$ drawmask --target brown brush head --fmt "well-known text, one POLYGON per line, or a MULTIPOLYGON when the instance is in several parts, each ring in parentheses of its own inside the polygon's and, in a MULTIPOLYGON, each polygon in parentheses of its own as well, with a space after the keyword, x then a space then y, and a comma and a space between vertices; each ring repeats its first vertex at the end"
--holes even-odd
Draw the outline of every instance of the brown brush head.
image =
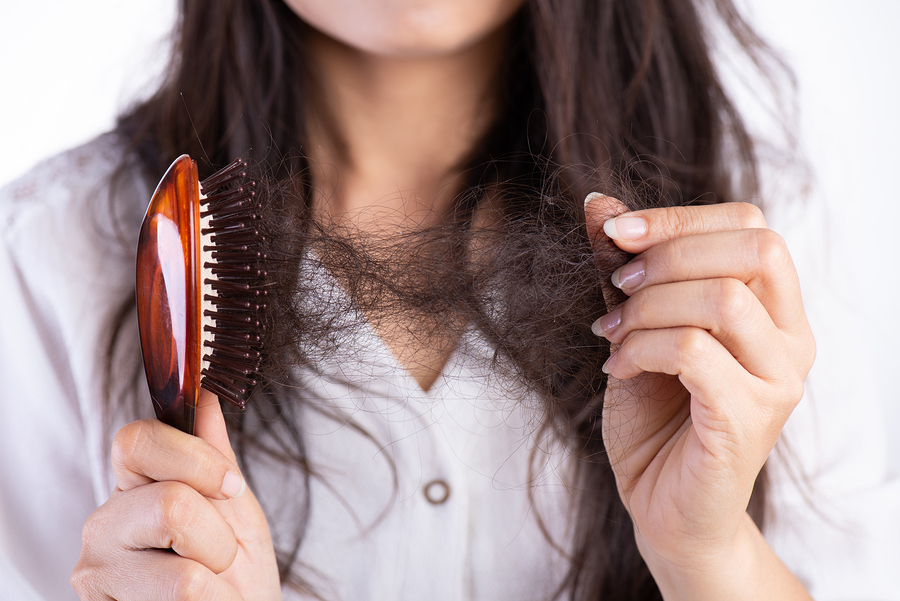
POLYGON ((266 305, 264 254, 259 250, 263 240, 256 227, 260 209, 255 190, 257 183, 247 176, 247 164, 239 159, 200 183, 195 162, 184 154, 175 161, 163 177, 153 195, 141 228, 137 257, 137 306, 145 371, 157 418, 186 432, 193 433, 194 413, 201 386, 243 409, 262 360, 263 311, 266 305))

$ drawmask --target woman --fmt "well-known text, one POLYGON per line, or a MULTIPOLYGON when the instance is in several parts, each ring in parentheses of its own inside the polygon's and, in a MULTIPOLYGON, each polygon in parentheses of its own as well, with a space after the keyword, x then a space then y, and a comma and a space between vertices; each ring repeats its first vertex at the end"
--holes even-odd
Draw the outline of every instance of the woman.
MULTIPOLYGON (((284 596, 635 599, 809 598, 804 589, 766 544, 747 508, 761 521, 765 488, 757 477, 801 391, 815 351, 789 254, 752 205, 709 203, 744 198, 736 187, 755 183, 752 146, 716 77, 697 7, 684 2, 586 3, 508 0, 380 4, 295 2, 185 2, 171 78, 156 95, 121 119, 117 134, 71 155, 33 177, 9 196, 77 198, 64 215, 90 210, 101 238, 74 227, 61 268, 47 249, 30 269, 21 263, 43 227, 38 206, 12 212, 14 301, 35 317, 24 340, 43 341, 34 351, 67 396, 49 433, 36 428, 35 453, 56 441, 55 471, 91 478, 100 507, 87 518, 73 584, 82 599, 178 598, 265 599, 284 596), (194 439, 148 419, 119 428, 110 449, 116 488, 107 495, 102 449, 107 417, 136 386, 119 361, 136 356, 127 303, 116 322, 111 299, 129 298, 130 258, 111 255, 114 232, 131 242, 150 183, 183 151, 220 166, 239 154, 272 164, 272 258, 278 289, 270 382, 246 416, 224 417, 214 398, 203 397, 194 439), (109 380, 110 408, 95 401, 103 377, 109 380), (54 264, 55 290, 38 280, 54 264), (61 416, 83 428, 68 436, 61 416)), ((761 59, 759 41, 725 1, 717 11, 748 54, 761 59)), ((65 533, 93 499, 75 476, 68 508, 57 520, 65 533)), ((26 489, 52 489, 45 475, 23 474, 26 489)), ((50 541, 28 541, 22 549, 37 556, 50 541)))

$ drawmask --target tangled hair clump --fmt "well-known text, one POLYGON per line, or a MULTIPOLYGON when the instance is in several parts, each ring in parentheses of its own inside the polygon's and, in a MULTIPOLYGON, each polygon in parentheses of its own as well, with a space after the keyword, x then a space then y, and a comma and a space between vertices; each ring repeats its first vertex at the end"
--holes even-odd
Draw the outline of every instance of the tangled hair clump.
MULTIPOLYGON (((607 310, 601 284, 630 257, 606 239, 593 249, 587 233, 582 199, 567 193, 557 177, 549 176, 543 189, 512 185, 473 186, 460 195, 451 211, 428 228, 400 229, 388 236, 373 236, 356 230, 352 225, 315 218, 292 179, 262 178, 262 195, 267 201, 262 224, 267 242, 267 266, 271 283, 269 321, 270 370, 273 374, 286 372, 299 363, 310 367, 354 340, 362 321, 379 323, 403 316, 421 324, 420 336, 432 342, 453 339, 452 332, 474 326, 495 348, 493 366, 545 398, 582 400, 600 394, 605 380, 600 368, 609 352, 608 343, 592 334, 589 326, 607 310), (320 270, 329 273, 341 289, 338 295, 321 289, 322 282, 307 275, 320 270), (328 312, 313 310, 302 300, 327 297, 328 312)), ((637 210, 649 203, 621 184, 602 187, 637 210)))

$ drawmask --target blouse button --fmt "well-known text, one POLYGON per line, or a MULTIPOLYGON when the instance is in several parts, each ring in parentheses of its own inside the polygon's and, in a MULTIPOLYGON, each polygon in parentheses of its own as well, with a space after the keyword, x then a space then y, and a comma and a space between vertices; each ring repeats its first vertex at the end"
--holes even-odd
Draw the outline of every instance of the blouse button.
POLYGON ((450 495, 450 487, 444 480, 433 480, 424 486, 424 495, 428 502, 434 505, 440 505, 447 501, 450 495))

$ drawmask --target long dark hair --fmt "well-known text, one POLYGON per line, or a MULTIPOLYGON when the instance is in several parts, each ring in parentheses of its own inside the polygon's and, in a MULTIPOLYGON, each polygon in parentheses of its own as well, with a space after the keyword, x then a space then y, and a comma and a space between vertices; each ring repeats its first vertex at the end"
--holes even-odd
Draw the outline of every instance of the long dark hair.
MULTIPOLYGON (((296 312, 292 300, 306 292, 294 269, 304 248, 315 247, 317 257, 343 282, 365 314, 412 311, 436 323, 435 332, 461 321, 475 325, 496 348, 496 362, 544 400, 545 426, 558 430, 576 459, 577 525, 569 572, 558 592, 572 599, 658 599, 662 598, 637 549, 631 522, 620 500, 603 445, 600 420, 605 378, 600 369, 609 347, 590 333, 590 322, 607 309, 600 290, 601 280, 626 258, 613 251, 598 271, 585 231, 581 198, 594 189, 622 197, 633 208, 721 202, 752 197, 757 187, 756 153, 746 129, 724 90, 713 61, 708 24, 721 25, 756 66, 775 63, 766 46, 739 15, 730 0, 530 0, 510 22, 510 42, 499 76, 500 105, 497 119, 468 161, 466 190, 460 195, 453 218, 426 232, 416 232, 396 243, 442 249, 415 255, 459 258, 420 265, 374 258, 408 256, 382 248, 372 252, 306 218, 310 186, 303 150, 308 115, 325 108, 306 59, 303 33, 307 26, 280 0, 183 0, 168 78, 157 92, 119 118, 118 130, 129 147, 123 170, 140 167, 153 182, 176 156, 186 152, 200 160, 201 177, 241 155, 266 168, 273 261, 276 277, 270 379, 248 411, 265 411, 266 399, 278 394, 290 361, 315 365, 315 358, 298 349, 297 340, 338 340, 331 324, 296 312), (467 221, 485 195, 498 200, 502 219, 487 231, 473 232, 467 221), (465 253, 476 235, 490 248, 485 261, 466 261, 465 253)), ((240 455, 260 450, 298 468, 305 479, 314 473, 304 458, 302 437, 289 420, 261 420, 274 446, 246 427, 243 416, 229 417, 240 455)), ((119 373, 117 348, 129 341, 126 325, 132 306, 127 302, 116 317, 107 357, 109 374, 119 373)), ((290 571, 302 540, 302 532, 292 546, 282 550, 283 579, 303 589, 302 575, 290 571)), ((760 476, 749 509, 759 523, 763 520, 765 478, 760 476)))

